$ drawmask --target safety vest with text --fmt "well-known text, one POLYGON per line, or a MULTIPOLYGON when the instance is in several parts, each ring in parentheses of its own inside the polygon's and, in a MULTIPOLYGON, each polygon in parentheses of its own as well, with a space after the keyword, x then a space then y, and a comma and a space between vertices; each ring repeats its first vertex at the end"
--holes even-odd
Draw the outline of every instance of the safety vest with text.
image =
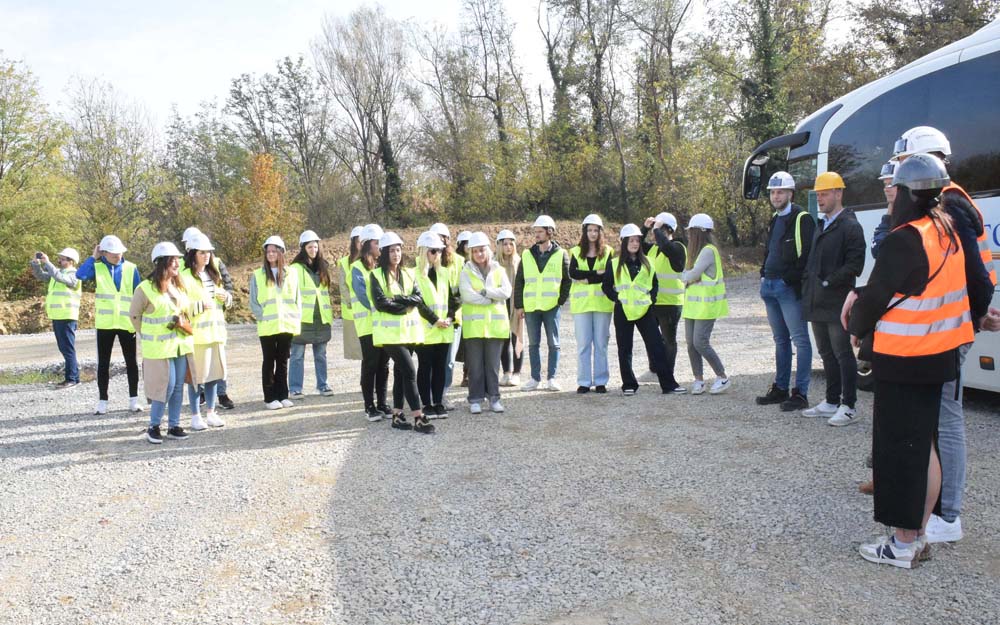
POLYGON ((619 273, 621 258, 614 258, 611 263, 614 281, 614 287, 626 318, 630 321, 638 320, 644 316, 652 304, 651 294, 654 275, 652 265, 647 267, 644 263, 633 279, 627 267, 623 267, 619 273))
POLYGON ((45 301, 45 310, 49 320, 78 320, 82 288, 82 282, 78 280, 75 287, 71 288, 62 283, 50 278, 45 301))
MULTIPOLYGON (((464 322, 462 328, 463 339, 476 339, 480 338, 497 339, 505 339, 510 337, 509 315, 505 300, 494 300, 488 304, 475 304, 462 301, 462 305, 464 322)), ((485 288, 485 282, 478 272, 470 268, 468 264, 463 269, 469 280, 471 286, 474 291, 478 292, 485 288)), ((487 277, 493 288, 500 288, 502 284, 502 276, 503 268, 496 265, 487 277)))
MULTIPOLYGON (((654 304, 659 305, 672 305, 681 306, 684 302, 684 285, 680 272, 675 272, 671 266, 669 258, 654 245, 650 255, 658 285, 657 294, 654 304)), ((684 266, 687 261, 687 249, 681 244, 684 249, 684 266)))
POLYGON ((135 289, 134 280, 136 266, 128 261, 122 261, 120 288, 116 289, 112 275, 106 264, 98 259, 95 263, 95 327, 102 330, 119 329, 134 332, 129 313, 133 293, 135 289))
POLYGON ((269 336, 285 333, 296 335, 301 333, 301 310, 299 296, 298 279, 294 272, 286 270, 283 283, 279 286, 273 281, 267 281, 263 268, 258 268, 253 275, 256 285, 256 293, 258 301, 263 309, 261 318, 257 322, 258 336, 269 336))
POLYGON ((162 293, 148 280, 144 280, 139 287, 153 307, 152 311, 146 311, 142 313, 139 335, 143 359, 158 360, 173 358, 193 352, 193 337, 184 335, 168 326, 179 312, 188 309, 188 297, 182 293, 178 293, 179 297, 177 302, 172 301, 168 293, 162 293))
POLYGON ((681 316, 686 319, 717 319, 727 316, 729 312, 725 286, 721 256, 717 248, 711 244, 707 244, 704 249, 709 249, 713 252, 716 279, 709 279, 707 272, 703 274, 699 281, 688 286, 685 291, 685 297, 681 316))
MULTIPOLYGON (((191 317, 191 321, 194 331, 194 344, 203 345, 218 343, 225 344, 227 340, 227 329, 223 306, 205 287, 200 277, 194 275, 190 269, 186 268, 181 273, 181 277, 188 295, 192 302, 201 302, 203 306, 203 311, 191 317)), ((216 285, 216 289, 222 290, 222 286, 216 285)))
MULTIPOLYGON (((388 345, 414 345, 423 343, 425 322, 419 313, 418 309, 414 306, 402 315, 379 311, 373 308, 374 315, 372 329, 373 344, 377 346, 388 345)), ((408 295, 413 291, 414 277, 412 270, 400 267, 398 269, 399 281, 393 280, 386 281, 384 271, 377 266, 370 274, 370 279, 378 283, 384 295, 389 299, 397 295, 408 295)), ((369 288, 369 298, 371 302, 371 289, 369 288)))
POLYGON ((997 276, 993 260, 992 253, 989 246, 987 231, 985 227, 985 220, 982 212, 966 191, 959 185, 952 183, 942 189, 942 195, 947 192, 954 192, 958 193, 963 197, 975 208, 984 227, 984 232, 977 237, 978 251, 992 283, 995 287, 997 284, 997 276))
POLYGON ((549 257, 544 269, 540 272, 530 248, 523 251, 521 266, 524 280, 523 295, 523 304, 525 312, 548 311, 558 307, 560 290, 563 275, 565 250, 561 248, 554 251, 549 257))
MULTIPOLYGON (((614 304, 603 292, 601 283, 591 284, 584 281, 573 280, 570 289, 570 311, 574 314, 593 312, 601 312, 608 313, 613 312, 614 304)), ((593 271, 606 270, 608 263, 612 256, 614 250, 606 245, 602 255, 594 259, 593 271)), ((576 259, 577 265, 580 269, 587 269, 587 259, 583 256, 581 246, 575 246, 570 249, 570 254, 576 259)))

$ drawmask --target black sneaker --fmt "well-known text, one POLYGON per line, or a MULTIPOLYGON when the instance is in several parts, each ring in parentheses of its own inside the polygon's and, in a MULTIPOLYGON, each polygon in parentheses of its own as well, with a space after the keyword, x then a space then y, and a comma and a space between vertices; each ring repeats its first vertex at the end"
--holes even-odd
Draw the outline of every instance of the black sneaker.
POLYGON ((167 438, 174 439, 184 439, 188 438, 188 434, 181 426, 170 427, 167 431, 167 438))
POLYGON ((799 392, 798 389, 793 389, 791 394, 786 400, 781 403, 780 407, 781 411, 787 412, 804 410, 809 407, 807 397, 799 392))
POLYGON ((365 408, 366 417, 369 422, 376 422, 381 421, 384 417, 383 413, 377 409, 373 406, 365 408))
POLYGON ((633 396, 637 393, 637 389, 631 388, 624 388, 623 387, 622 392, 624 396, 633 396))
POLYGON ((392 409, 388 406, 384 404, 381 404, 375 407, 380 412, 386 417, 392 417, 393 413, 392 409))
POLYGON ((763 396, 756 397, 755 401, 757 405, 767 405, 780 404, 789 398, 789 393, 786 389, 782 389, 773 383, 768 392, 763 396))
POLYGON ((662 394, 676 395, 687 394, 687 389, 680 385, 678 385, 670 389, 662 390, 662 394))
POLYGON ((580 386, 576 389, 577 394, 585 394, 590 392, 590 387, 584 386, 580 386))
POLYGON ((595 387, 595 392, 599 394, 603 394, 607 393, 607 389, 605 385, 599 385, 595 387))
POLYGON ((149 443, 156 444, 162 444, 162 437, 161 432, 159 426, 150 426, 147 430, 146 434, 146 438, 149 443))
POLYGON ((426 434, 430 434, 434 432, 435 426, 430 423, 425 415, 420 415, 415 420, 412 429, 416 432, 426 434))
POLYGON ((405 416, 401 413, 392 417, 391 426, 392 428, 404 430, 409 430, 413 429, 413 425, 407 421, 405 416))
POLYGON ((218 403, 222 408, 227 409, 234 409, 236 404, 232 401, 227 394, 223 394, 218 397, 218 403))
POLYGON ((439 404, 432 406, 432 410, 438 419, 444 419, 448 417, 448 411, 443 404, 439 404))

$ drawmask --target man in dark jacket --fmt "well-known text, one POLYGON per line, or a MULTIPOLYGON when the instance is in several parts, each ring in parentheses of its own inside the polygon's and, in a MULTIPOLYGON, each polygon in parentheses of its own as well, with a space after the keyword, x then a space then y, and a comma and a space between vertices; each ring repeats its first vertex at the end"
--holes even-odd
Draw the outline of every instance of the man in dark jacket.
POLYGON ((807 264, 803 293, 803 312, 806 319, 811 322, 817 348, 821 356, 827 385, 825 400, 817 405, 804 411, 803 416, 828 418, 828 424, 838 426, 847 425, 855 421, 856 383, 857 361, 848 334, 840 323, 840 312, 848 293, 854 289, 856 279, 863 271, 867 246, 863 229, 852 211, 844 209, 842 201, 845 185, 840 175, 834 172, 826 172, 817 177, 815 185, 818 207, 822 215, 807 264))
POLYGON ((794 178, 786 172, 778 171, 770 179, 768 185, 770 200, 775 212, 768 226, 768 242, 760 272, 761 276, 760 295, 764 302, 775 345, 776 372, 774 381, 766 394, 755 399, 758 405, 780 404, 782 411, 802 410, 808 407, 807 395, 811 372, 812 350, 806 321, 802 314, 801 288, 807 261, 809 257, 815 230, 815 223, 811 215, 792 202, 795 186, 794 178), (791 372, 793 343, 797 354, 795 387, 789 391, 791 372))

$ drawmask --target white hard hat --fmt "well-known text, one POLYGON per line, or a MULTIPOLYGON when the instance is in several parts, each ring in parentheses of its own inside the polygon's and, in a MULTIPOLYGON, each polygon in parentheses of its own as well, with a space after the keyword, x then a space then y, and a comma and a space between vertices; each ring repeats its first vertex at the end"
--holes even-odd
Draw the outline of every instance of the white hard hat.
POLYGON ((430 249, 442 249, 444 246, 439 234, 433 231, 427 231, 420 234, 417 241, 417 246, 430 249))
POLYGON ((398 245, 402 246, 403 242, 401 238, 395 233, 390 231, 384 233, 379 239, 379 248, 382 249, 394 245, 398 245))
POLYGON ((588 214, 582 222, 582 226, 592 225, 596 225, 603 228, 603 222, 600 216, 596 214, 588 214))
POLYGON ((300 246, 313 241, 317 242, 321 241, 320 237, 312 230, 306 230, 300 234, 299 241, 300 246))
POLYGON ((179 257, 183 256, 173 242, 159 242, 153 248, 151 256, 153 261, 161 257, 179 257))
POLYGON ((181 241, 186 244, 190 242, 191 237, 196 234, 201 234, 201 230, 194 226, 190 226, 184 230, 181 241))
POLYGON ((496 237, 496 242, 498 243, 502 240, 507 240, 507 239, 516 241, 516 237, 512 231, 507 229, 504 229, 499 232, 496 237))
POLYGON ((443 223, 438 222, 434 224, 430 227, 429 231, 437 235, 441 236, 450 237, 450 231, 448 227, 443 223))
POLYGON ((62 250, 58 255, 72 260, 76 263, 79 263, 79 254, 75 248, 67 247, 62 250))
POLYGON ((106 235, 100 242, 99 247, 100 251, 116 254, 126 253, 127 249, 119 238, 113 235, 106 235))
POLYGON ((465 230, 460 232, 456 240, 456 242, 460 243, 464 241, 468 241, 473 232, 465 230))
POLYGON ((794 179, 788 172, 782 171, 776 171, 770 178, 767 187, 768 190, 780 189, 791 190, 795 190, 795 184, 794 179))
POLYGON ((489 247, 490 242, 488 237, 483 231, 477 231, 470 236, 467 247, 469 248, 482 247, 489 247))
POLYGON ((379 240, 384 233, 381 227, 376 224, 368 224, 364 226, 360 235, 360 242, 364 243, 370 240, 379 240))
POLYGON ((667 225, 672 230, 676 231, 678 226, 677 219, 671 214, 666 212, 658 213, 653 221, 658 222, 663 225, 667 225))
POLYGON ((692 216, 686 229, 699 228, 707 230, 712 230, 714 226, 713 220, 707 214, 699 213, 692 216))
POLYGON ((360 236, 363 230, 363 226, 356 226, 351 230, 350 234, 350 238, 354 238, 360 236))
POLYGON ((198 232, 191 236, 187 242, 187 250, 212 251, 215 249, 207 236, 204 233, 198 232))
POLYGON ((898 162, 890 161, 885 164, 881 168, 878 180, 883 180, 892 179, 898 162))
POLYGON ((893 160, 918 153, 941 152, 947 157, 951 154, 950 143, 945 135, 935 128, 927 126, 918 126, 906 131, 894 145, 893 160))
POLYGON ((535 227, 550 228, 555 229, 555 224, 554 220, 550 217, 546 215, 540 215, 534 222, 532 226, 533 228, 535 227))
POLYGON ((639 227, 634 224, 630 223, 624 225, 621 230, 619 234, 620 241, 633 236, 641 236, 641 231, 639 227))
POLYGON ((283 251, 287 249, 281 237, 277 235, 273 235, 268 237, 264 243, 263 247, 266 251, 267 245, 274 245, 278 247, 283 251))

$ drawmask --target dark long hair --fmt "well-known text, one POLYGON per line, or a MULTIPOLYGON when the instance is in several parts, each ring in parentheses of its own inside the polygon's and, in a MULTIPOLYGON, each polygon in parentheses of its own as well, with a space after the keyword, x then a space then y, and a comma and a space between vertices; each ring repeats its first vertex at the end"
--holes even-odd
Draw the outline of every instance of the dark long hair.
POLYGON ((695 227, 688 229, 688 245, 689 245, 686 268, 691 269, 694 265, 703 248, 707 245, 715 245, 715 241, 713 231, 695 227))
MULTIPOLYGON (((153 269, 148 277, 152 285, 160 292, 164 292, 161 287, 165 278, 165 274, 169 260, 174 257, 168 256, 160 256, 153 263, 153 269)), ((185 290, 179 274, 169 280, 179 290, 185 290)))
POLYGON ((457 244, 455 252, 460 255, 464 258, 466 256, 467 248, 467 241, 462 241, 457 244))
POLYGON ((355 236, 350 238, 349 265, 356 261, 360 257, 361 253, 361 245, 359 236, 355 236))
POLYGON ((360 255, 362 262, 369 271, 378 265, 379 256, 380 256, 377 240, 372 239, 362 244, 360 255), (372 250, 372 243, 374 240, 374 250, 372 250))
MULTIPOLYGON (((204 270, 215 285, 221 285, 222 280, 220 273, 213 263, 214 253, 209 250, 209 258, 204 270)), ((195 260, 196 255, 199 250, 191 249, 185 252, 184 259, 184 266, 194 274, 195 260)))
POLYGON ((317 242, 319 246, 315 259, 310 259, 305 249, 307 243, 300 245, 300 250, 292 261, 293 264, 298 263, 308 268, 319 275, 322 286, 329 287, 330 282, 329 269, 329 264, 324 258, 322 252, 322 246, 317 242))
MULTIPOLYGON (((620 249, 619 262, 615 278, 620 279, 622 270, 625 264, 625 260, 630 257, 630 253, 627 248, 630 237, 627 237, 621 240, 620 249)), ((641 239, 638 252, 636 253, 643 267, 647 269, 651 268, 650 264, 646 255, 643 250, 641 239)))
POLYGON ((277 281, 276 283, 275 278, 271 271, 271 268, 267 260, 267 252, 265 247, 262 266, 266 281, 269 283, 284 284, 286 273, 284 251, 279 248, 278 258, 276 264, 276 268, 278 269, 277 281))
POLYGON ((594 224, 587 224, 582 226, 582 230, 579 245, 583 257, 588 257, 590 250, 590 242, 587 234, 587 230, 590 225, 594 225, 598 227, 599 235, 598 239, 595 243, 595 256, 599 258, 603 255, 606 245, 605 233, 603 227, 597 226, 594 224))
POLYGON ((378 260, 378 270, 382 272, 385 283, 388 289, 391 280, 396 281, 400 286, 404 292, 406 289, 403 279, 403 261, 402 257, 396 268, 396 275, 391 275, 390 270, 389 250, 393 246, 389 246, 380 249, 378 260))
POLYGON ((936 190, 914 191, 902 187, 897 194, 893 206, 891 225, 894 228, 926 216, 931 217, 943 248, 952 253, 959 247, 951 218, 942 208, 936 190), (946 246, 942 240, 949 240, 946 246))

